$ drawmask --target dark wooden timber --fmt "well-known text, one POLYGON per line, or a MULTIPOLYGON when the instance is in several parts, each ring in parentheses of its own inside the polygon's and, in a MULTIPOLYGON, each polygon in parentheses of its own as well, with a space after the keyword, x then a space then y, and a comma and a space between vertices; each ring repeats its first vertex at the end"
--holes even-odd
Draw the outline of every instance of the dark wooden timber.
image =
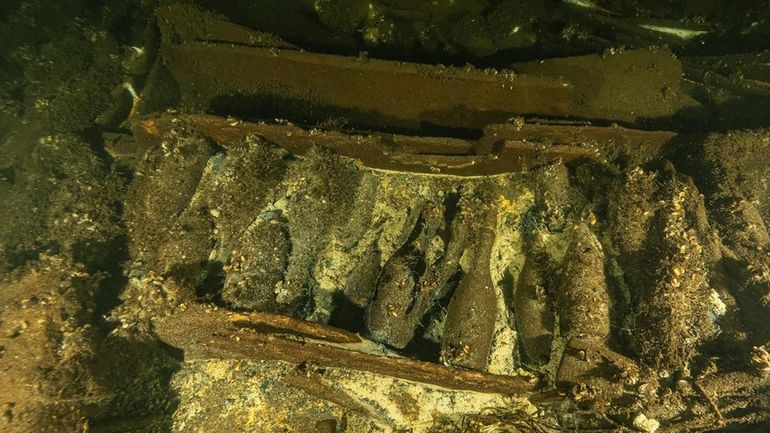
POLYGON ((363 340, 356 334, 340 329, 322 325, 317 323, 304 321, 281 315, 263 312, 252 311, 246 314, 233 314, 229 318, 234 325, 241 328, 250 328, 267 333, 286 333, 298 336, 305 337, 336 343, 346 344, 347 343, 359 343, 363 340))
POLYGON ((515 117, 537 117, 622 122, 631 125, 672 125, 675 118, 704 117, 699 103, 681 90, 682 67, 678 59, 666 48, 626 50, 611 54, 557 58, 513 64, 511 69, 480 69, 470 66, 458 67, 309 52, 269 34, 235 24, 219 16, 188 5, 161 6, 157 12, 161 41, 158 62, 175 82, 183 108, 206 111, 280 116, 310 123, 338 119, 359 127, 379 129, 394 128, 416 132, 446 128, 479 130, 489 124, 506 122, 515 117))
POLYGON ((356 160, 366 167, 396 171, 463 176, 481 176, 523 171, 531 167, 560 160, 568 165, 578 164, 587 160, 612 160, 623 154, 643 154, 654 157, 664 151, 678 134, 665 131, 642 131, 616 127, 533 125, 516 126, 510 125, 491 125, 485 128, 485 134, 479 141, 445 137, 423 137, 383 133, 359 134, 303 128, 289 123, 253 123, 205 114, 175 115, 164 114, 140 119, 133 124, 133 134, 142 144, 142 148, 160 143, 170 132, 188 129, 201 133, 224 148, 235 146, 249 136, 259 136, 297 155, 302 155, 315 146, 326 147, 356 160), (479 154, 479 148, 488 150, 479 154))
MULTIPOLYGON (((315 340, 284 336, 282 332, 239 326, 245 315, 203 305, 193 305, 170 316, 158 319, 155 323, 158 336, 170 345, 184 350, 186 360, 207 359, 275 360, 298 365, 310 364, 318 367, 339 368, 368 372, 453 389, 505 394, 510 395, 532 392, 537 388, 538 382, 519 377, 499 375, 450 367, 393 356, 384 356, 358 351, 351 346, 323 344, 315 340)), ((325 329, 317 340, 321 340, 339 330, 318 324, 308 326, 304 331, 325 329)))
POLYGON ((321 121, 324 113, 336 113, 357 125, 419 129, 425 124, 454 128, 480 128, 487 124, 505 121, 513 116, 526 114, 556 117, 570 116, 571 87, 557 78, 528 76, 466 68, 443 68, 438 66, 322 54, 299 51, 192 41, 165 46, 163 53, 167 67, 185 95, 185 103, 195 106, 216 106, 233 97, 241 101, 251 101, 258 106, 266 100, 277 101, 283 105, 298 104, 318 107, 317 116, 311 112, 307 120, 321 121))

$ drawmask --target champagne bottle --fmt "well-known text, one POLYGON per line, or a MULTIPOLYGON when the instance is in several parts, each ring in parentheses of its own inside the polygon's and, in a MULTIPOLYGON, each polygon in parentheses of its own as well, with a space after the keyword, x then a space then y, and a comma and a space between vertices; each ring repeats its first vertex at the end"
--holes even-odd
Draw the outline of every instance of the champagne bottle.
POLYGON ((483 222, 477 233, 476 238, 473 265, 462 278, 449 304, 442 343, 441 361, 448 365, 454 365, 483 370, 487 365, 493 342, 497 312, 497 297, 490 273, 490 258, 494 242, 497 219, 495 209, 489 209, 484 216, 483 222))

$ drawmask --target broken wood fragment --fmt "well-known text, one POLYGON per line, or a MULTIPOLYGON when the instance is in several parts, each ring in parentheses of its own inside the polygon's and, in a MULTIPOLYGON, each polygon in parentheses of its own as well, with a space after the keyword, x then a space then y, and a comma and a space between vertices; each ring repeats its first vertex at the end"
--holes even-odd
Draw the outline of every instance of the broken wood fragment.
POLYGON ((308 325, 304 331, 317 337, 311 338, 284 337, 275 331, 238 326, 244 315, 201 305, 193 305, 170 316, 158 319, 155 323, 158 336, 168 344, 184 350, 186 360, 203 359, 244 359, 280 361, 298 365, 309 363, 318 367, 347 369, 366 372, 454 389, 511 395, 532 392, 538 387, 537 381, 527 378, 499 375, 451 367, 394 356, 385 356, 357 351, 351 347, 318 343, 339 330, 320 324, 308 325))
POLYGON ((512 116, 525 114, 555 117, 569 117, 572 88, 559 79, 478 70, 474 68, 456 68, 305 52, 210 42, 188 41, 164 46, 162 51, 166 66, 182 90, 183 102, 186 106, 205 107, 214 111, 234 107, 238 110, 260 112, 260 107, 277 106, 285 110, 287 115, 307 121, 322 121, 330 117, 344 118, 352 124, 377 128, 390 127, 418 130, 427 125, 455 128, 480 128, 487 124, 507 121, 512 116))
POLYGON ((640 131, 617 127, 530 125, 519 127, 511 125, 490 125, 485 128, 485 135, 477 141, 448 137, 425 137, 380 133, 360 134, 309 129, 286 123, 254 123, 204 114, 176 115, 165 114, 141 118, 132 127, 135 138, 145 147, 160 143, 168 133, 187 129, 200 133, 226 149, 237 145, 250 136, 259 136, 297 155, 303 155, 315 146, 325 147, 355 160, 368 168, 418 173, 463 176, 481 176, 524 171, 534 166, 560 161, 568 165, 577 165, 588 160, 599 159, 614 160, 625 154, 643 154, 654 157, 665 151, 676 137, 676 133, 665 131, 640 131), (491 150, 486 154, 477 154, 480 145, 491 150))
POLYGON ((652 131, 632 129, 616 126, 566 125, 538 124, 526 124, 522 126, 511 124, 492 124, 484 127, 484 135, 480 141, 490 149, 502 142, 508 143, 506 149, 514 142, 527 143, 525 142, 547 144, 560 150, 560 155, 565 162, 576 161, 589 156, 593 153, 593 158, 611 161, 631 157, 633 161, 628 161, 629 166, 641 164, 660 155, 671 148, 679 135, 671 131, 652 131))
POLYGON ((263 312, 253 311, 246 314, 233 314, 229 318, 232 324, 238 327, 252 329, 266 333, 284 333, 326 341, 334 343, 359 343, 363 340, 358 335, 344 330, 311 322, 304 321, 281 315, 263 312))
MULTIPOLYGON (((376 59, 360 56, 344 56, 304 51, 272 35, 233 23, 220 16, 186 5, 172 5, 158 8, 158 22, 161 38, 160 59, 178 85, 184 106, 205 111, 276 115, 308 122, 322 122, 332 119, 343 119, 351 125, 376 128, 404 128, 415 131, 424 131, 433 127, 482 129, 487 124, 505 122, 515 116, 585 119, 644 124, 667 122, 680 118, 704 118, 701 105, 681 89, 682 66, 667 48, 643 49, 525 62, 512 65, 515 70, 479 69, 471 66, 457 67, 376 59)), ((310 31, 306 22, 303 34, 310 31)))
MULTIPOLYGON (((236 44, 249 46, 266 47, 281 49, 299 49, 299 48, 271 34, 258 31, 220 18, 210 13, 190 5, 170 4, 159 7, 156 14, 161 26, 166 29, 166 35, 193 41, 205 41, 236 44)), ((164 43, 171 43, 171 41, 164 41, 164 43)))
POLYGON ((345 393, 340 391, 334 387, 324 383, 317 373, 310 371, 302 371, 302 368, 298 368, 291 371, 282 377, 282 382, 300 390, 304 391, 308 394, 320 399, 331 402, 347 409, 353 411, 368 415, 373 414, 367 408, 345 393))

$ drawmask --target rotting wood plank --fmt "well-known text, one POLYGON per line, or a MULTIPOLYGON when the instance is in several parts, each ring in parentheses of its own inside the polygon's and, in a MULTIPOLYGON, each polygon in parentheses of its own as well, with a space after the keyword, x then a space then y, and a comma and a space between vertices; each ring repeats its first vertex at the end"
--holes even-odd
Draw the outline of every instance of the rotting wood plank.
POLYGON ((370 168, 405 172, 462 176, 481 176, 523 171, 531 167, 560 160, 569 165, 589 160, 611 160, 623 153, 636 155, 643 154, 647 159, 657 156, 677 137, 676 133, 665 131, 641 131, 617 127, 605 127, 530 125, 515 127, 511 125, 491 125, 485 128, 485 135, 479 141, 445 137, 419 137, 386 133, 354 134, 337 131, 308 130, 292 124, 253 123, 205 114, 179 115, 162 115, 143 118, 133 124, 135 138, 143 143, 142 148, 158 143, 171 131, 190 129, 202 134, 226 149, 236 145, 250 135, 259 136, 297 155, 302 155, 315 146, 326 147, 351 158, 370 168))
MULTIPOLYGON (((186 308, 163 318, 156 319, 155 328, 160 338, 169 345, 185 350, 185 360, 204 359, 261 360, 281 361, 297 365, 310 364, 319 367, 347 369, 373 373, 453 389, 513 395, 532 392, 538 387, 538 382, 533 378, 499 375, 451 367, 394 356, 385 356, 357 351, 340 344, 333 345, 320 343, 324 336, 337 331, 333 328, 324 330, 320 339, 285 337, 278 331, 238 326, 238 322, 243 314, 203 305, 191 305, 186 308)), ((315 324, 305 330, 329 328, 325 325, 315 324)))
POLYGON ((379 129, 390 128, 425 131, 435 127, 479 130, 488 124, 505 122, 517 116, 610 121, 652 125, 670 124, 673 119, 703 118, 700 104, 681 90, 681 64, 669 50, 661 48, 623 51, 616 54, 580 56, 514 64, 512 69, 479 69, 469 65, 458 67, 309 52, 270 35, 242 26, 189 6, 173 5, 158 9, 158 23, 161 35, 160 61, 177 83, 182 96, 182 105, 187 108, 218 112, 282 115, 299 121, 324 122, 330 119, 343 119, 351 125, 379 129))
POLYGON ((558 78, 520 75, 510 72, 439 66, 313 53, 301 51, 191 41, 168 45, 163 48, 164 63, 181 87, 185 105, 214 108, 227 107, 233 104, 257 107, 272 103, 285 107, 302 107, 302 113, 292 113, 309 121, 322 121, 330 115, 344 118, 353 124, 379 128, 403 128, 418 130, 427 125, 455 128, 481 129, 485 124, 503 122, 515 115, 534 115, 554 117, 568 117, 572 101, 572 87, 558 78))
POLYGON ((282 49, 299 49, 299 47, 282 40, 273 34, 261 32, 226 20, 190 5, 180 4, 170 4, 158 7, 156 15, 161 27, 166 30, 165 35, 172 38, 164 43, 173 43, 172 40, 205 41, 212 42, 229 43, 247 46, 268 47, 282 49))
POLYGON ((570 157, 569 153, 584 152, 586 148, 594 149, 596 158, 606 161, 614 161, 623 156, 633 159, 629 163, 637 165, 659 156, 669 150, 682 136, 673 131, 656 130, 652 131, 632 129, 618 126, 566 125, 530 124, 519 126, 508 124, 486 125, 480 144, 489 151, 496 143, 516 141, 548 144, 557 148, 564 146, 563 161, 568 162, 573 159, 580 159, 576 156, 570 157))
POLYGON ((242 328, 249 328, 268 333, 286 333, 302 337, 306 337, 341 344, 359 343, 363 340, 356 334, 340 329, 311 322, 304 321, 283 315, 254 311, 248 313, 231 315, 229 318, 233 325, 242 328))

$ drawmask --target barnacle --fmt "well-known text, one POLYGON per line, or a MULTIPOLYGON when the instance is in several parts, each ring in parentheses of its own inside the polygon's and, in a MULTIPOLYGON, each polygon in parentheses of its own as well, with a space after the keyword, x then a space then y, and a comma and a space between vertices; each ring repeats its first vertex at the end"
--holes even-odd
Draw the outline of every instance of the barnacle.
POLYGON ((753 347, 751 357, 751 363, 759 374, 764 377, 770 376, 770 343, 767 344, 753 347))

